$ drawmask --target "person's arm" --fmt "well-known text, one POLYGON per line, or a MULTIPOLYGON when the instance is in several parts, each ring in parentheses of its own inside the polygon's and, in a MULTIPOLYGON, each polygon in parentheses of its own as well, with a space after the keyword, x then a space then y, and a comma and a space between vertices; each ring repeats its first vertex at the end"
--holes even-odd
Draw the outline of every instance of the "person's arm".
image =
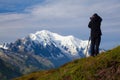
POLYGON ((89 28, 91 28, 92 24, 91 20, 88 25, 89 28))
POLYGON ((102 22, 102 19, 99 15, 98 18, 99 16, 99 21, 102 22))

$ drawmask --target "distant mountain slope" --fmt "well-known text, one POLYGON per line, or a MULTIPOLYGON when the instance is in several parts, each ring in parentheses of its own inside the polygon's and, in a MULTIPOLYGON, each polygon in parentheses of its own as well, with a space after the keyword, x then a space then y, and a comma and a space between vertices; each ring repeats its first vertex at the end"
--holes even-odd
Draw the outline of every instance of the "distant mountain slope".
POLYGON ((2 79, 3 80, 5 76, 6 80, 13 78, 14 77, 15 77, 25 74, 35 71, 40 70, 44 70, 49 69, 54 67, 52 63, 50 61, 39 56, 37 56, 33 54, 17 53, 9 52, 11 51, 4 52, 4 50, 0 50, 0 80, 2 79))
POLYGON ((95 57, 90 57, 76 60, 72 62, 70 62, 57 69, 50 70, 46 71, 35 72, 28 75, 23 76, 19 78, 13 80, 120 80, 120 46, 116 48, 115 48, 112 50, 110 50, 95 57))
POLYGON ((21 75, 21 74, 18 69, 14 66, 8 63, 6 63, 2 60, 0 58, 0 80, 7 80, 21 75))

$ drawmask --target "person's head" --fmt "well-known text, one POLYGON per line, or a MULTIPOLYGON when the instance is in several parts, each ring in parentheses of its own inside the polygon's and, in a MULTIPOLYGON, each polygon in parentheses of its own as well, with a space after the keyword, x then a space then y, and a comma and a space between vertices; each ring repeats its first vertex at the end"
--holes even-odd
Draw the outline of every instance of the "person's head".
POLYGON ((94 13, 90 18, 90 20, 92 20, 96 18, 97 16, 98 18, 98 14, 96 13, 94 13))
POLYGON ((96 13, 94 13, 93 16, 96 17, 99 15, 96 13))

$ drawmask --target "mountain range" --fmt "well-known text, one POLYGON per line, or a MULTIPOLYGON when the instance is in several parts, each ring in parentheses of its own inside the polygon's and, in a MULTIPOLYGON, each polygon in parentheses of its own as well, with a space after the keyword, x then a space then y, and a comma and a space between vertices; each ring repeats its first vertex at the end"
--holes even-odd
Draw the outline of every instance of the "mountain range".
POLYGON ((46 30, 41 30, 43 31, 38 31, 35 33, 34 34, 32 33, 25 37, 21 39, 18 39, 14 42, 1 45, 0 46, 0 60, 4 63, 6 67, 13 66, 14 66, 12 70, 18 72, 18 75, 14 76, 9 76, 9 77, 4 75, 2 70, 0 70, 2 76, 4 76, 7 78, 11 78, 16 77, 20 75, 29 73, 34 71, 43 70, 54 68, 56 68, 66 63, 79 58, 87 57, 91 54, 89 54, 89 50, 87 51, 86 51, 88 43, 88 40, 81 40, 71 35, 69 36, 62 36, 56 33, 51 32, 46 30), (9 66, 7 65, 8 63, 9 65, 9 66))

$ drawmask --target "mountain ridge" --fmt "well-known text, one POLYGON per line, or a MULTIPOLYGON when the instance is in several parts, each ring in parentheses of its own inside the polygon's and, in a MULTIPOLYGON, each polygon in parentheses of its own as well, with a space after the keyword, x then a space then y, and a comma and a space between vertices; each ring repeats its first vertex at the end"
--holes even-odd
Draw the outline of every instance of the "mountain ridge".
MULTIPOLYGON (((43 31, 38 31, 35 33, 34 34, 32 33, 26 37, 21 39, 16 40, 16 45, 17 43, 19 45, 17 45, 20 49, 21 46, 20 43, 24 43, 22 44, 28 48, 26 45, 27 45, 27 41, 28 41, 28 45, 30 41, 38 44, 42 44, 45 48, 47 46, 45 45, 50 45, 52 42, 54 46, 60 48, 62 52, 63 51, 65 53, 69 54, 70 57, 70 55, 72 56, 77 55, 75 56, 79 56, 78 53, 79 52, 75 49, 81 50, 81 48, 84 49, 84 51, 81 53, 84 53, 85 52, 85 49, 87 45, 88 40, 83 40, 85 41, 81 40, 80 40, 72 36, 73 35, 67 36, 63 36, 56 34, 58 33, 53 33, 49 31, 45 30, 41 30, 43 31), (64 50, 63 48, 64 47, 68 50, 64 50)), ((3 46, 4 49, 7 49, 8 47, 6 47, 5 43, 3 46)), ((15 42, 13 43, 9 44, 11 45, 15 43, 15 42)), ((81 56, 83 57, 84 56, 85 58, 85 55, 81 56)), ((9 46, 9 47, 10 48, 12 46, 9 46)), ((8 44, 6 45, 8 46, 8 44)))
MULTIPOLYGON (((66 51, 68 53, 72 52, 71 53, 71 55, 73 55, 77 54, 77 50, 76 52, 75 48, 85 48, 87 44, 87 40, 83 41, 84 40, 80 40, 71 35, 67 36, 62 36, 56 33, 52 33, 52 32, 45 30, 41 30, 43 31, 38 31, 34 34, 30 34, 29 36, 31 39, 31 40, 41 43, 45 43, 43 44, 45 47, 46 44, 50 44, 51 42, 55 44, 54 45, 58 47, 63 51, 62 47, 64 47, 64 46, 68 48, 68 52, 66 51), (71 48, 73 49, 70 49, 71 48)), ((65 53, 65 51, 63 52, 65 53)))

